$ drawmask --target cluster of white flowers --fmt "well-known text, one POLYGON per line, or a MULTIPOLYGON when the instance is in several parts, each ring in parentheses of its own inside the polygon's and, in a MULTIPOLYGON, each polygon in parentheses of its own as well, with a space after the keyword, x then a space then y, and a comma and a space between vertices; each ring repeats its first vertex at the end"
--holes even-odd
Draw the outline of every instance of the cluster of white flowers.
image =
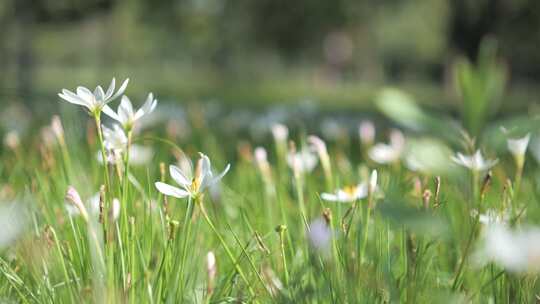
MULTIPOLYGON (((113 78, 106 93, 101 86, 97 86, 93 93, 85 87, 81 86, 77 87, 76 94, 64 88, 58 96, 71 103, 83 106, 89 111, 89 114, 99 117, 102 111, 120 124, 114 124, 111 128, 103 125, 101 128, 103 133, 104 145, 108 153, 105 160, 109 163, 115 163, 121 160, 122 155, 129 149, 130 156, 134 164, 143 164, 150 160, 152 154, 151 149, 130 144, 129 134, 135 127, 137 121, 154 111, 157 105, 157 101, 150 92, 142 107, 135 111, 129 98, 125 94, 122 97, 116 113, 112 110, 109 104, 125 92, 129 79, 125 80, 115 94, 115 78, 113 78)), ((100 154, 99 158, 102 163, 103 159, 100 154)))

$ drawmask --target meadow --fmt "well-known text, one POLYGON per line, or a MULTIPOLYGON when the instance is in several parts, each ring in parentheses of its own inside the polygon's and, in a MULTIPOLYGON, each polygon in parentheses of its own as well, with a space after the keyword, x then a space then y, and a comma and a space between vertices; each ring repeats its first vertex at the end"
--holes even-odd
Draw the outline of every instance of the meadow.
POLYGON ((68 112, 49 118, 26 137, 12 131, 6 132, 0 156, 0 302, 13 303, 392 303, 528 303, 540 300, 537 274, 540 269, 539 184, 540 139, 537 134, 537 119, 528 115, 497 115, 497 104, 506 80, 504 69, 488 56, 477 65, 461 61, 456 68, 456 86, 462 100, 459 116, 430 111, 417 104, 412 96, 396 88, 383 88, 374 95, 375 114, 338 113, 323 116, 311 102, 251 110, 222 107, 213 104, 182 106, 159 101, 159 92, 135 99, 129 92, 137 83, 115 80, 108 87, 59 89, 58 102, 69 108, 68 112))

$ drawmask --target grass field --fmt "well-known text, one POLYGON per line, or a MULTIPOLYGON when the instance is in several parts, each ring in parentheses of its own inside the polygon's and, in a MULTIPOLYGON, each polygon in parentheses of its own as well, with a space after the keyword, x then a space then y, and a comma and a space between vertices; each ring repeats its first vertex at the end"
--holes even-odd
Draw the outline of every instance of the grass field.
POLYGON ((283 107, 265 112, 250 112, 193 105, 186 107, 133 99, 134 111, 123 98, 110 102, 112 110, 103 109, 116 92, 78 90, 74 94, 64 91, 58 99, 73 110, 22 136, 13 131, 6 134, 0 156, 0 302, 13 303, 243 303, 526 303, 539 301, 540 289, 536 274, 540 269, 540 229, 534 226, 540 219, 539 146, 534 119, 526 116, 498 121, 479 115, 471 119, 484 122, 474 138, 461 131, 464 125, 472 125, 467 115, 462 121, 425 111, 395 89, 376 96, 377 119, 375 125, 366 117, 346 116, 326 117, 311 112, 310 107, 283 107))

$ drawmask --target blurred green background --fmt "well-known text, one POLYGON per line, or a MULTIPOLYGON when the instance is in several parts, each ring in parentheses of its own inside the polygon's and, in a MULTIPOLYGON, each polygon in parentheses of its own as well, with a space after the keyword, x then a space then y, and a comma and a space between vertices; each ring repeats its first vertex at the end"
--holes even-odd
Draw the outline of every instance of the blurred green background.
POLYGON ((482 38, 490 36, 498 42, 497 57, 508 69, 510 77, 501 106, 514 112, 534 108, 540 97, 537 84, 540 79, 540 1, 487 0, 351 1, 224 0, 2 0, 0 6, 0 104, 23 102, 35 111, 54 111, 59 105, 56 94, 62 87, 71 89, 80 84, 90 87, 100 84, 107 85, 112 77, 132 79, 127 93, 135 100, 141 100, 146 92, 153 90, 161 100, 184 101, 217 100, 225 104, 262 105, 287 102, 294 103, 309 98, 324 107, 364 110, 370 107, 374 94, 383 86, 397 86, 411 93, 421 102, 431 107, 454 110, 459 101, 454 90, 452 68, 459 56, 464 56, 475 62, 482 38))

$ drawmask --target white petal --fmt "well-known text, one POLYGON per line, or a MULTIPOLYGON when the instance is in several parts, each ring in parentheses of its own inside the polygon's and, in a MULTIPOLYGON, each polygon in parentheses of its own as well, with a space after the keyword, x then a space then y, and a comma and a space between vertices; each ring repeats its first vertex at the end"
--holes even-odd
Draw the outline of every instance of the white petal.
POLYGON ((152 112, 155 108, 157 104, 157 100, 154 99, 152 93, 149 93, 149 94, 143 106, 138 110, 137 111, 134 116, 134 120, 138 120, 139 119, 143 116, 152 112))
POLYGON ((115 87, 115 78, 113 78, 109 87, 105 95, 105 100, 107 100, 113 95, 115 87))
POLYGON ((95 105, 95 98, 93 94, 90 90, 85 87, 79 86, 76 91, 77 95, 82 99, 86 101, 91 105, 95 105))
POLYGON ((118 108, 118 115, 122 121, 122 123, 126 123, 132 119, 133 115, 133 108, 131 102, 128 97, 124 95, 125 96, 122 96, 121 102, 118 108))
POLYGON ((122 83, 122 84, 118 91, 111 97, 105 102, 109 102, 117 98, 121 95, 123 94, 126 89, 129 82, 129 78, 122 83))
POLYGON ((105 98, 105 94, 101 86, 97 86, 95 90, 94 89, 94 94, 95 98, 99 101, 103 101, 105 98))
POLYGON ((90 105, 84 100, 79 97, 75 94, 70 91, 66 90, 63 90, 63 93, 59 93, 58 96, 63 99, 73 104, 81 105, 87 107, 90 105))
POLYGON ((223 171, 218 175, 210 179, 208 183, 204 186, 206 187, 209 187, 215 184, 224 177, 229 170, 230 168, 230 164, 227 164, 227 165, 223 171))
POLYGON ((173 165, 169 165, 169 171, 171 176, 178 184, 183 186, 187 186, 191 185, 191 181, 190 177, 183 173, 180 168, 173 165))
POLYGON ((119 119, 121 118, 107 105, 106 105, 102 108, 102 112, 104 113, 113 119, 119 122, 123 122, 119 119))
POLYGON ((186 191, 161 182, 156 182, 155 185, 156 187, 162 194, 179 198, 184 198, 188 196, 190 194, 186 191))
POLYGON ((338 201, 338 197, 334 194, 328 193, 322 193, 321 196, 322 199, 328 201, 334 202, 338 201))

